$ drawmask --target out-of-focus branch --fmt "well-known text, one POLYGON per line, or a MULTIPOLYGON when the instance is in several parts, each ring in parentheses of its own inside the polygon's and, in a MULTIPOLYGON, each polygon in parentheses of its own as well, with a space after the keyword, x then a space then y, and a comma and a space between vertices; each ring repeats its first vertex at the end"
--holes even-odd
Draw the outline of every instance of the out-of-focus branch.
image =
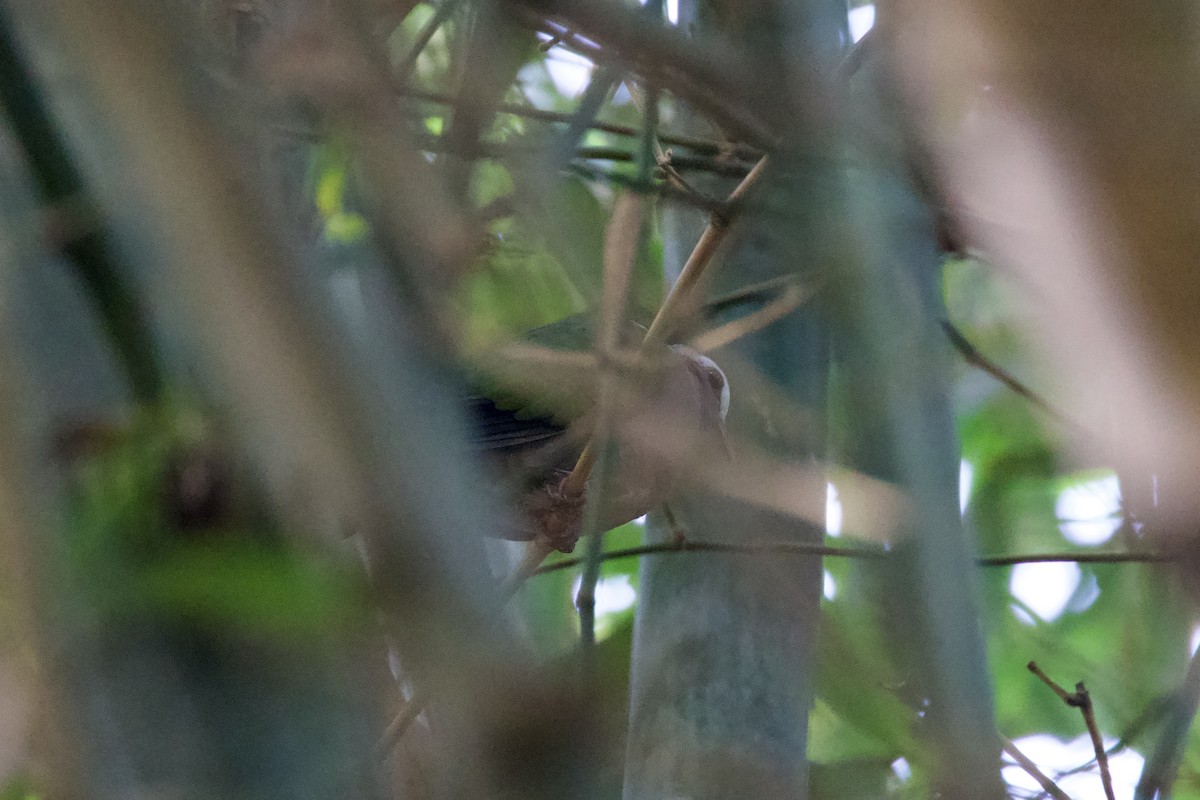
MULTIPOLYGON (((63 630, 79 621, 62 613, 71 604, 58 592, 64 584, 59 573, 63 564, 61 539, 46 499, 54 496, 43 481, 31 424, 39 415, 24 392, 27 372, 19 357, 7 309, 9 297, 0 298, 0 372, 7 377, 0 384, 0 539, 5 623, 15 638, 7 646, 35 656, 37 701, 31 720, 46 750, 40 753, 34 777, 40 792, 47 796, 78 798, 93 796, 95 774, 83 766, 77 730, 78 716, 72 706, 75 699, 65 662, 69 657, 63 646, 63 630)), ((13 249, 0 247, 0 271, 5 286, 11 286, 13 249)), ((6 732, 24 729, 26 720, 5 719, 6 732)), ((6 182, 10 192, 15 190, 12 182, 6 182)))
MULTIPOLYGON (((639 247, 643 213, 642 199, 635 193, 619 197, 606 233, 604 261, 604 285, 595 350, 602 367, 597 394, 597 417, 592 439, 586 450, 597 453, 594 464, 596 475, 592 481, 583 519, 581 535, 587 540, 587 555, 576 602, 579 610, 582 644, 587 652, 595 642, 595 589, 599 576, 602 549, 601 522, 614 467, 614 440, 617 406, 618 376, 610 365, 609 355, 616 352, 619 345, 631 279, 639 247)), ((579 493, 582 487, 568 487, 570 476, 563 483, 564 490, 579 493)))
POLYGON ((767 91, 759 76, 746 74, 743 66, 716 42, 705 42, 703 50, 666 26, 648 24, 644 13, 612 2, 591 0, 519 0, 512 3, 542 17, 553 17, 602 46, 595 57, 610 57, 701 110, 729 132, 754 146, 768 148, 774 145, 785 123, 763 98, 767 91))
POLYGON ((702 352, 712 351, 726 346, 743 337, 763 329, 774 323, 810 300, 814 293, 812 288, 796 283, 792 283, 783 289, 779 296, 761 309, 727 323, 717 328, 701 333, 691 339, 691 346, 702 352))
MULTIPOLYGON (((756 161, 763 155, 761 151, 741 144, 722 142, 670 132, 658 131, 658 138, 663 144, 685 148, 701 155, 732 158, 742 161, 756 161)), ((510 103, 500 103, 495 110, 499 113, 553 123, 570 123, 575 115, 570 112, 558 112, 510 103)), ((453 95, 413 88, 399 90, 403 96, 418 100, 451 106, 457 102, 453 95)), ((635 127, 593 119, 588 125, 589 128, 621 136, 636 137, 642 135, 642 131, 635 127)))
POLYGON ((148 320, 118 268, 110 240, 86 190, 73 158, 54 126, 7 19, 0 16, 0 101, 0 106, 20 144, 47 211, 47 245, 62 252, 82 284, 110 340, 116 356, 124 371, 134 397, 145 404, 159 398, 164 388, 148 320))
POLYGON ((440 296, 454 286, 474 257, 472 224, 447 193, 435 168, 427 162, 394 100, 395 89, 377 45, 348 13, 315 10, 260 56, 263 73, 274 90, 310 101, 329 121, 339 123, 361 165, 377 241, 395 267, 406 273, 402 282, 423 293, 427 308, 438 308, 440 296))
POLYGON ((395 71, 395 82, 400 86, 405 86, 416 67, 417 62, 421 53, 444 23, 449 19, 462 4, 462 0, 444 0, 436 6, 434 14, 418 33, 406 58, 395 71))
MULTIPOLYGON (((379 324, 370 340, 353 347, 328 313, 327 299, 300 273, 238 169, 237 151, 190 85, 164 9, 151 2, 116 0, 101 7, 86 0, 66 0, 52 5, 28 4, 60 52, 70 52, 71 79, 60 84, 88 94, 87 108, 99 109, 88 130, 102 141, 122 144, 89 164, 98 196, 120 218, 138 220, 151 244, 132 256, 142 292, 171 317, 186 321, 239 432, 243 433, 291 534, 361 532, 388 624, 408 665, 442 701, 449 752, 464 747, 449 784, 458 796, 489 796, 503 780, 503 765, 466 758, 466 747, 478 747, 501 729, 514 695, 541 696, 546 687, 535 680, 512 641, 490 615, 496 597, 481 556, 480 532, 490 519, 453 441, 461 436, 422 341, 404 335, 392 324, 379 324), (422 408, 422 425, 412 425, 409 413, 422 408)), ((429 255, 432 270, 453 268, 464 244, 453 241, 458 217, 434 198, 419 156, 399 157, 385 113, 351 103, 347 108, 370 164, 409 189, 399 194, 412 199, 389 205, 400 246, 429 255)), ((364 72, 351 70, 322 77, 359 82, 364 72)), ((503 762, 500 747, 483 747, 503 762)), ((369 97, 391 97, 385 88, 369 97)))
POLYGON ((1135 793, 1135 800, 1151 800, 1173 785, 1178 773, 1200 703, 1200 653, 1193 653, 1181 686, 1166 699, 1165 708, 1160 712, 1165 718, 1158 740, 1147 759, 1135 793))

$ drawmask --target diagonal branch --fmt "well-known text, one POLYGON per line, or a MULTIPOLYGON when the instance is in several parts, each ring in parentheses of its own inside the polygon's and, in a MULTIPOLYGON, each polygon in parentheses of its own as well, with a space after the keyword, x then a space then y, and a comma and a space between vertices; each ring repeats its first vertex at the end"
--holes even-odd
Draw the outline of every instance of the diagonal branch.
MULTIPOLYGON (((697 305, 697 288, 719 246, 725 241, 733 220, 751 189, 760 180, 769 159, 765 155, 729 196, 723 209, 712 214, 709 224, 686 262, 680 275, 647 331, 642 346, 643 352, 666 342, 672 327, 689 311, 697 305)), ((581 495, 595 460, 594 450, 590 441, 580 456, 573 470, 564 480, 562 490, 577 496, 581 495)))
POLYGON ((987 373, 1019 396, 1029 401, 1060 421, 1070 423, 1071 420, 1036 392, 1017 379, 986 356, 973 345, 957 327, 947 320, 942 320, 942 327, 952 345, 966 363, 987 373))
POLYGON ((1013 742, 1005 737, 1001 737, 1002 748, 1021 768, 1038 782, 1046 793, 1057 800, 1072 800, 1069 796, 1050 778, 1038 768, 1036 764, 1017 748, 1013 742))

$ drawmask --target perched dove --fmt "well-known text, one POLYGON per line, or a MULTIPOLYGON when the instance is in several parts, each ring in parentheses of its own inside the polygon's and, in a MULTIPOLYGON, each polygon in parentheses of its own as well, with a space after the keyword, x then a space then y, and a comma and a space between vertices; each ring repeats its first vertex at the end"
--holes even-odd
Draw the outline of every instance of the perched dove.
MULTIPOLYGON (((725 374, 713 360, 683 345, 673 345, 650 355, 645 369, 619 371, 615 420, 616 462, 601 511, 601 530, 608 530, 645 514, 668 497, 685 463, 703 453, 724 452, 724 420, 729 404, 729 389, 725 374)), ((584 411, 572 420, 534 411, 492 396, 476 395, 469 398, 469 410, 474 423, 476 444, 504 475, 513 492, 514 522, 495 532, 498 536, 518 540, 542 539, 555 548, 570 553, 580 536, 584 498, 562 490, 563 479, 570 473, 591 434, 595 415, 588 402, 576 405, 584 411)), ((534 340, 544 343, 552 339, 556 325, 535 332, 534 340)))

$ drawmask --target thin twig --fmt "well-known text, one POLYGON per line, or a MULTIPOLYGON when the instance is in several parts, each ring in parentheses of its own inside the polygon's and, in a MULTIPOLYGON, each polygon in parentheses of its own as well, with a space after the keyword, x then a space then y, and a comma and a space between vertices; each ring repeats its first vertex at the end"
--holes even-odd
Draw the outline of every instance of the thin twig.
POLYGON ((1081 702, 1079 698, 1060 685, 1047 675, 1034 661, 1030 661, 1027 665, 1028 669, 1048 686, 1067 705, 1073 707, 1079 707, 1081 702))
MULTIPOLYGON (((667 179, 669 184, 684 195, 696 201, 700 204, 715 205, 715 201, 711 198, 691 185, 679 171, 680 167, 693 169, 683 162, 693 163, 695 159, 679 158, 674 155, 673 151, 668 149, 660 154, 657 159, 657 165, 667 179)), ((714 162, 719 165, 724 163, 725 167, 710 170, 716 174, 729 174, 734 170, 728 170, 728 162, 714 162)), ((735 165, 733 169, 740 170, 740 165, 735 165)))
MULTIPOLYGON (((879 559, 888 557, 888 550, 879 547, 859 546, 833 546, 801 542, 724 543, 680 539, 675 541, 644 545, 607 551, 600 556, 603 561, 643 556, 677 553, 785 554, 845 558, 879 559)), ((1155 553, 1047 553, 982 557, 975 562, 982 568, 1009 566, 1025 563, 1159 563, 1171 561, 1171 556, 1155 553)), ((583 562, 579 557, 568 557, 536 568, 532 574, 542 574, 576 567, 583 562)))
MULTIPOLYGON (((729 543, 693 541, 683 538, 674 541, 644 545, 603 552, 601 558, 605 561, 625 558, 674 553, 787 554, 863 558, 881 558, 887 555, 885 550, 863 547, 836 547, 800 542, 729 543)), ((580 557, 569 557, 538 567, 534 574, 543 574, 576 567, 583 562, 580 557)))
POLYGON ((570 28, 552 20, 518 12, 518 17, 524 25, 549 38, 538 47, 543 52, 547 52, 556 46, 595 62, 602 56, 599 44, 580 35, 570 28))
POLYGON ((580 161, 573 161, 564 168, 565 172, 573 173, 587 180, 602 181, 613 187, 626 188, 632 192, 660 198, 676 203, 711 213, 720 210, 720 201, 714 201, 685 194, 672 185, 667 183, 646 185, 635 175, 624 174, 594 167, 592 163, 580 161))
POLYGON ((1037 393, 981 353, 951 322, 943 320, 942 326, 951 343, 967 363, 986 372, 1012 391, 1061 421, 1070 423, 1070 419, 1037 393))
POLYGON ((711 319, 727 311, 749 304, 756 304, 760 307, 780 297, 793 284, 808 280, 805 276, 792 273, 746 286, 722 295, 705 303, 703 310, 706 318, 711 319))
POLYGON ((1050 678, 1035 662, 1031 661, 1027 665, 1029 670, 1045 683, 1069 706, 1080 709, 1087 729, 1093 744, 1101 780, 1107 800, 1115 800, 1107 754, 1103 744, 1102 736, 1095 718, 1094 709, 1090 696, 1083 682, 1076 682, 1076 692, 1069 692, 1050 678))
POLYGON ((781 295, 763 308, 691 338, 691 346, 701 352, 709 352, 725 346, 743 337, 763 329, 782 318, 811 299, 814 293, 813 288, 793 283, 785 288, 781 295))
POLYGON ((1012 741, 1005 737, 1001 737, 1003 751, 1013 758, 1015 762, 1041 785, 1045 793, 1058 800, 1072 800, 1049 776, 1043 773, 1034 762, 1021 752, 1012 741))
MULTIPOLYGON (((746 145, 722 142, 675 133, 659 131, 657 135, 658 140, 665 145, 684 148, 700 155, 735 159, 739 161, 754 162, 762 157, 762 152, 746 145)), ((551 123, 569 124, 575 116, 574 112, 560 112, 510 103, 502 103, 496 106, 496 113, 516 116, 551 123)), ((449 94, 413 88, 401 90, 400 95, 416 100, 443 105, 454 105, 458 102, 454 96, 449 94)), ((597 130, 615 135, 636 138, 642 136, 642 130, 637 127, 593 119, 588 125, 589 129, 597 130)))
MULTIPOLYGON (((595 591, 600 573, 603 551, 602 513, 614 466, 615 446, 613 438, 617 408, 617 374, 610 364, 609 357, 617 352, 633 272, 640 248, 643 207, 642 198, 635 194, 626 194, 618 198, 606 236, 604 252, 604 290, 595 350, 602 366, 597 395, 597 419, 591 442, 599 442, 599 454, 596 460, 596 476, 587 500, 581 532, 588 544, 576 602, 580 618, 581 645, 584 651, 584 667, 590 672, 593 666, 592 654, 595 643, 595 591)), ((652 149, 657 121, 657 94, 652 94, 654 102, 645 115, 646 130, 639 170, 640 178, 649 184, 652 166, 652 149)))
MULTIPOLYGON (((636 163, 639 158, 639 154, 623 148, 610 146, 574 146, 588 126, 584 116, 575 130, 570 132, 568 137, 573 147, 560 154, 568 160, 572 158, 588 161, 605 161, 625 163, 636 163)), ((744 162, 703 155, 673 157, 669 163, 673 171, 704 172, 726 177, 743 178, 749 171, 749 166, 744 162)), ((543 146, 520 143, 486 141, 470 142, 469 150, 459 153, 477 159, 501 159, 537 154, 543 146)), ((456 145, 441 137, 427 136, 420 139, 420 146, 423 151, 431 153, 457 152, 456 145)), ((699 204, 711 206, 719 203, 692 188, 682 189, 676 187, 683 194, 702 199, 699 204)), ((663 175, 669 177, 664 168, 663 175)))
POLYGON ((657 196, 669 201, 697 208, 710 214, 720 210, 721 204, 708 199, 685 194, 668 183, 645 184, 636 177, 605 170, 593 166, 587 162, 573 161, 564 168, 567 171, 589 180, 605 182, 613 186, 631 190, 641 194, 657 196))
POLYGON ((1003 555, 983 557, 977 560, 978 565, 984 567, 1002 567, 1030 563, 1123 564, 1127 563, 1142 564, 1171 563, 1177 560, 1176 556, 1167 553, 1153 552, 1072 553, 1065 552, 1056 553, 1003 555))
POLYGON ((573 32, 569 28, 560 33, 550 34, 550 38, 545 41, 540 43, 538 47, 539 51, 545 53, 562 43, 571 36, 573 32))
MULTIPOLYGON (((1106 749, 1106 753, 1111 757, 1131 747, 1131 743, 1148 728, 1157 724, 1171 703, 1169 695, 1161 695, 1149 702, 1139 715, 1120 732, 1116 741, 1106 749)), ((1078 773, 1088 771, 1096 764, 1094 754, 1091 759, 1077 766, 1067 769, 1056 771, 1055 779, 1059 780, 1078 773)), ((1143 780, 1151 767, 1152 757, 1143 771, 1143 780)))
POLYGON ((1107 755, 1099 728, 1095 718, 1094 707, 1083 682, 1077 682, 1076 687, 1076 694, 1082 701, 1080 706, 1094 749, 1102 783, 1105 790, 1107 800, 1115 800, 1115 797, 1107 755))
MULTIPOLYGON (((660 168, 670 184, 685 195, 707 199, 704 195, 689 184, 680 173, 676 164, 672 163, 672 151, 664 149, 656 130, 647 129, 649 133, 648 142, 653 154, 656 165, 660 168)), ((649 120, 652 112, 657 125, 657 92, 643 92, 639 86, 631 81, 626 81, 631 96, 645 119, 649 120), (654 103, 647 95, 654 94, 654 103)))
MULTIPOLYGON (((659 93, 656 87, 650 86, 642 99, 641 108, 644 125, 639 162, 639 178, 646 183, 652 183, 654 168, 661 165, 662 148, 658 138, 659 115, 659 93)), ((636 88, 630 81, 625 81, 633 92, 636 88)), ((673 167, 666 173, 669 180, 673 167)))
POLYGON ((436 33, 455 11, 460 4, 462 0, 443 0, 436 8, 434 14, 418 33, 408 55, 395 72, 395 84, 404 87, 415 68, 420 55, 436 33))

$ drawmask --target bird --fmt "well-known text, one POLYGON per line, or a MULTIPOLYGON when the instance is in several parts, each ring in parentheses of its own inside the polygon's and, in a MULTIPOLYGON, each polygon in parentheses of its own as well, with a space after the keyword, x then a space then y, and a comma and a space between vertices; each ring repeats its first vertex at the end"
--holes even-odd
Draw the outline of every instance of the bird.
MULTIPOLYGON (((727 452, 724 423, 730 404, 728 377, 715 361, 685 345, 674 344, 651 349, 641 367, 630 363, 618 371, 613 433, 616 443, 615 464, 599 517, 601 530, 609 530, 643 515, 664 502, 676 486, 683 466, 702 452, 727 452)), ((569 491, 563 485, 591 437, 596 415, 592 397, 558 404, 556 412, 492 386, 490 390, 476 391, 466 398, 473 450, 504 479, 513 512, 508 522, 496 528, 492 535, 516 541, 541 540, 561 552, 571 552, 581 535, 584 495, 569 491)), ((587 320, 578 315, 527 333, 525 341, 560 350, 574 350, 589 339, 587 320)), ((632 324, 625 339, 632 342, 642 331, 632 324)))

